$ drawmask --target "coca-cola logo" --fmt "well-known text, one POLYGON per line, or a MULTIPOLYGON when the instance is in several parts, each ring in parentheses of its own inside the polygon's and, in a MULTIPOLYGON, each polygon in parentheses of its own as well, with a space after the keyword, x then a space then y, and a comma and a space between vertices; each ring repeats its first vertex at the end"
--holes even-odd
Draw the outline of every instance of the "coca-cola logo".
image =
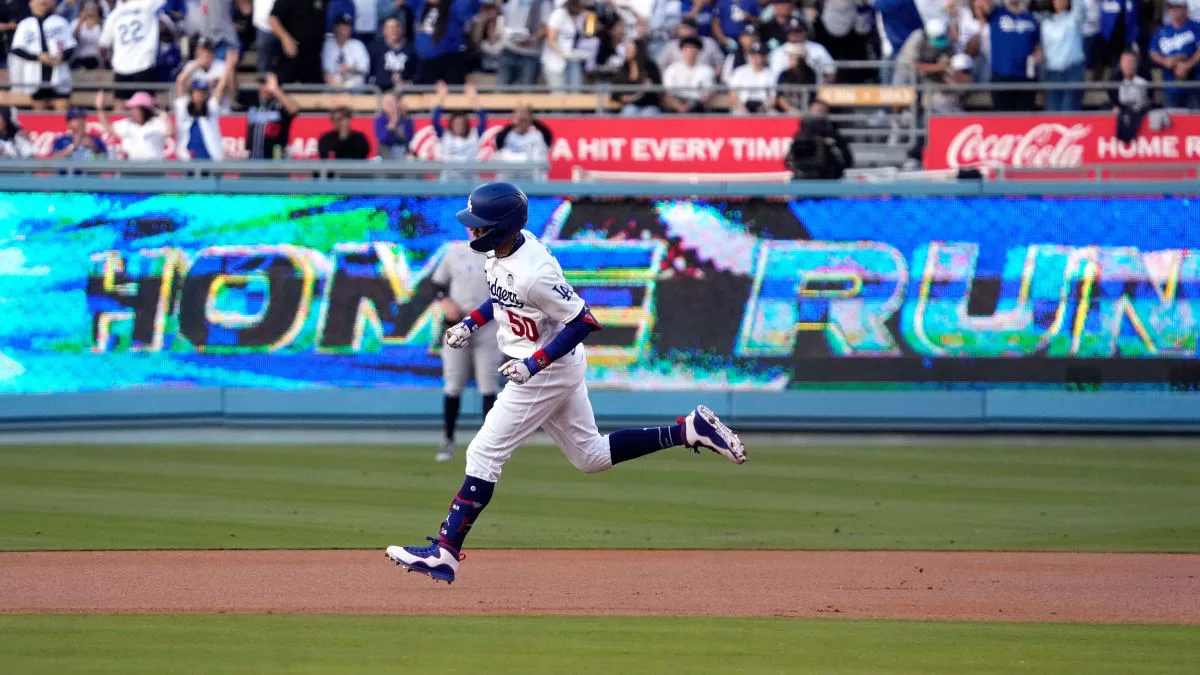
POLYGON ((1092 125, 1081 123, 1069 125, 1058 123, 1042 123, 1034 126, 1023 133, 1005 134, 986 134, 982 124, 972 124, 963 128, 949 143, 946 153, 946 164, 953 168, 968 166, 1004 165, 1022 167, 1072 168, 1082 166, 1084 153, 1083 140, 1093 132, 1092 125))

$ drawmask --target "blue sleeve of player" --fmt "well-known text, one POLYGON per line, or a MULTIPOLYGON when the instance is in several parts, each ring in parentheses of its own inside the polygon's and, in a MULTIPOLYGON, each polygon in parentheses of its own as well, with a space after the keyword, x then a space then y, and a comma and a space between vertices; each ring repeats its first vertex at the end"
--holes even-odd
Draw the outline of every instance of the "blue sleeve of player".
POLYGON ((589 307, 585 306, 578 316, 570 322, 542 349, 523 360, 530 371, 531 375, 547 367, 552 363, 573 350, 593 331, 602 330, 601 326, 592 314, 589 307))

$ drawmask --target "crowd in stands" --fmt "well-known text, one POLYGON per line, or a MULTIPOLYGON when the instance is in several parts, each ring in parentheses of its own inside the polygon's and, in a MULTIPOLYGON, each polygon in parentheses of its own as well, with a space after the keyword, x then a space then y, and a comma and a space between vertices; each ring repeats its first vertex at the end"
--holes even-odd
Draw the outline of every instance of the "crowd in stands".
MULTIPOLYGON (((168 120, 189 157, 216 159, 221 154, 214 119, 233 110, 246 110, 253 131, 252 157, 279 157, 290 121, 300 108, 283 90, 300 83, 353 92, 369 86, 397 94, 412 85, 463 86, 481 72, 493 73, 497 85, 544 87, 566 93, 588 84, 610 83, 616 110, 635 116, 714 111, 714 92, 729 88, 728 108, 739 114, 800 113, 809 107, 807 87, 827 83, 1079 83, 1091 79, 1112 79, 1113 106, 1154 79, 1195 81, 1200 60, 1200 0, 110 0, 0 0, 0 45, 5 49, 11 90, 28 95, 33 108, 69 111, 74 70, 109 69, 118 103, 155 128, 137 141, 152 146, 168 120), (158 123, 165 113, 132 103, 145 83, 175 83, 171 119, 158 123), (238 68, 258 70, 257 91, 239 93, 238 68), (845 66, 850 61, 886 62, 886 66, 845 66)), ((992 106, 1000 111, 1080 110, 1083 89, 1046 91, 1039 104, 1037 87, 992 93, 992 106)), ((405 156, 412 125, 401 98, 388 95, 374 128, 382 156, 405 156)), ((459 115, 437 127, 444 154, 482 132, 482 109, 472 122, 459 115)), ((342 132, 341 110, 334 113, 328 155, 353 156, 361 149, 355 137, 342 132)), ((948 90, 926 96, 923 107, 943 112, 962 109, 963 94, 948 90)), ((1163 104, 1173 107, 1200 107, 1200 89, 1165 88, 1163 104)), ((75 134, 70 157, 97 146, 75 134)), ((0 118, 0 144, 17 122, 0 118)))

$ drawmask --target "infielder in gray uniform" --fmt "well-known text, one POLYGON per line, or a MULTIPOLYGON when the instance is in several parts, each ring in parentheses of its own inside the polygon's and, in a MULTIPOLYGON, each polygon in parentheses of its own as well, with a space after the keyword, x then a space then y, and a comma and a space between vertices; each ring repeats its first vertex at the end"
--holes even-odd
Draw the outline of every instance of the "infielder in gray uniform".
MULTIPOLYGON (((485 417, 495 403, 499 387, 499 368, 502 360, 495 334, 498 324, 482 326, 481 331, 491 331, 482 339, 472 340, 468 348, 458 349, 443 348, 441 352, 444 384, 444 441, 436 455, 437 461, 447 461, 453 458, 455 451, 455 430, 461 403, 461 397, 473 365, 476 384, 483 398, 483 412, 485 417)), ((433 273, 432 282, 447 328, 457 324, 472 310, 488 300, 490 295, 484 268, 485 257, 471 250, 466 240, 451 242, 445 255, 433 273)))

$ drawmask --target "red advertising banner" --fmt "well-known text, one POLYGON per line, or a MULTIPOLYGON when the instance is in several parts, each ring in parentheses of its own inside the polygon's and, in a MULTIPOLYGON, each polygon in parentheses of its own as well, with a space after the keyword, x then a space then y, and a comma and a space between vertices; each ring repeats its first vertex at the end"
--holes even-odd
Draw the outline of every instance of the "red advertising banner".
MULTIPOLYGON (((650 173, 751 173, 784 171, 784 159, 800 122, 795 117, 670 117, 644 118, 564 116, 541 116, 554 135, 550 156, 550 179, 569 180, 574 169, 650 173)), ((316 159, 318 138, 332 127, 325 116, 301 116, 292 121, 290 155, 294 159, 316 159)), ((65 131, 65 120, 57 114, 24 114, 19 122, 31 135, 38 156, 48 156, 54 138, 65 131)), ((247 158, 245 117, 233 115, 221 118, 225 155, 232 160, 247 158)), ((417 119, 416 131, 410 147, 419 158, 433 160, 438 154, 437 138, 427 119, 417 119)), ((495 152, 494 137, 509 120, 502 117, 490 120, 479 158, 487 161, 495 152)), ((374 136, 371 117, 358 117, 351 125, 369 138, 374 153, 374 136)), ((93 117, 88 122, 92 133, 103 133, 93 117)), ((168 141, 168 157, 174 157, 174 141, 168 141)))
POLYGON ((931 116, 928 123, 928 139, 923 159, 926 170, 999 165, 1030 168, 1069 169, 1103 164, 1118 165, 1194 163, 1200 160, 1200 115, 1190 114, 1170 115, 1170 127, 1153 133, 1145 120, 1137 138, 1127 143, 1116 138, 1116 115, 1099 114, 1054 114, 951 116, 931 116))

